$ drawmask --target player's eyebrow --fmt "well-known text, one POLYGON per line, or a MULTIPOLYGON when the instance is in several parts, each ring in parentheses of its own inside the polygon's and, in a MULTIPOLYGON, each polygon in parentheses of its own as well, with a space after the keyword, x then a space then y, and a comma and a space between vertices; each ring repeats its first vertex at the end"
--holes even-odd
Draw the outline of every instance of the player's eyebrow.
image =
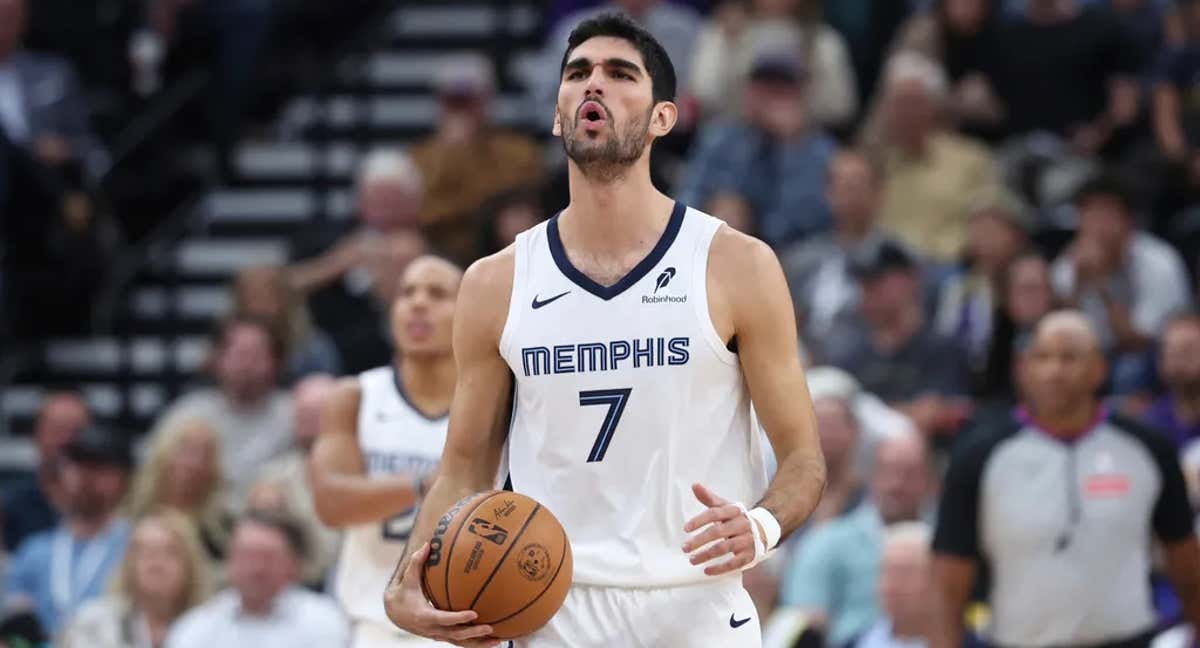
MULTIPOLYGON (((606 67, 627 70, 639 78, 642 74, 642 68, 636 63, 626 59, 613 57, 598 62, 606 67)), ((564 72, 579 70, 587 70, 593 67, 594 63, 589 59, 585 57, 579 57, 568 62, 564 68, 564 72)))

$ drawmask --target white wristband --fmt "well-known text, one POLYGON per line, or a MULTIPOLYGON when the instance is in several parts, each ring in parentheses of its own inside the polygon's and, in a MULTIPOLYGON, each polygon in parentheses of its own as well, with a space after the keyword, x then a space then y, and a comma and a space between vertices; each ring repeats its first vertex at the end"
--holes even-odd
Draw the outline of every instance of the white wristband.
POLYGON ((760 523, 765 534, 764 543, 766 552, 775 548, 779 541, 781 536, 781 527, 778 521, 770 511, 762 507, 757 507, 747 512, 747 514, 751 521, 760 523))
POLYGON ((741 502, 734 503, 747 517, 750 524, 752 537, 754 541, 755 555, 751 562, 741 569, 745 570, 752 568, 764 560, 768 556, 779 540, 781 533, 780 525, 771 513, 761 506, 749 511, 741 502))

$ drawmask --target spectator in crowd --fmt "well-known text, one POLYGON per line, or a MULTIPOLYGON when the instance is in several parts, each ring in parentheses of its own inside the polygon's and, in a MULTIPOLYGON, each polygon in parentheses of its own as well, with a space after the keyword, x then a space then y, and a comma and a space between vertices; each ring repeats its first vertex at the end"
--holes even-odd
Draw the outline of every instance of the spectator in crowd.
POLYGON ((835 142, 810 121, 804 111, 808 70, 794 53, 766 52, 758 55, 752 66, 746 90, 745 114, 739 119, 708 125, 702 130, 678 190, 678 200, 721 218, 740 230, 754 232, 777 249, 829 228, 830 219, 823 195, 827 186, 827 167, 836 150, 835 142))
POLYGON ((995 78, 1004 55, 1000 41, 1001 13, 999 0, 934 0, 929 10, 919 13, 908 20, 897 35, 895 49, 916 51, 941 64, 946 72, 949 88, 944 107, 950 124, 963 132, 989 140, 997 139, 1005 111, 995 88, 995 78))
POLYGON ((349 630, 345 617, 332 600, 296 586, 299 565, 305 552, 303 533, 297 524, 285 517, 255 513, 240 520, 235 529, 228 564, 230 588, 220 593, 207 603, 187 613, 172 629, 165 644, 166 648, 208 648, 214 646, 287 646, 291 648, 323 648, 348 645, 349 630))
POLYGON ((1134 123, 1139 113, 1140 89, 1137 79, 1142 65, 1140 52, 1113 11, 1102 6, 1081 7, 1077 0, 1027 0, 1025 11, 1006 23, 1001 32, 1002 69, 998 72, 997 90, 1006 109, 1007 131, 1018 135, 1042 130, 1070 141, 1077 153, 1094 154, 1107 150, 1114 136, 1134 123))
POLYGON ((1195 0, 1183 0, 1179 2, 1181 14, 1190 34, 1185 44, 1164 52, 1154 87, 1151 119, 1158 149, 1170 166, 1167 180, 1162 187, 1164 194, 1158 202, 1160 207, 1170 216, 1200 201, 1200 102, 1195 101, 1200 88, 1200 3, 1195 0))
POLYGON ((316 514, 308 471, 308 459, 319 432, 322 409, 337 386, 334 377, 327 374, 313 374, 299 381, 293 389, 295 446, 290 452, 262 467, 255 484, 255 491, 259 488, 278 489, 283 495, 282 508, 304 528, 310 547, 309 555, 302 565, 302 580, 307 583, 321 583, 324 575, 336 560, 340 542, 339 534, 321 523, 316 514))
POLYGON ((50 55, 32 53, 22 49, 21 44, 26 25, 26 0, 0 0, 0 126, 9 140, 31 152, 36 159, 47 168, 60 170, 70 164, 82 165, 83 169, 104 167, 106 154, 88 124, 89 109, 75 72, 67 61, 50 55))
POLYGON ((79 430, 66 447, 60 468, 63 499, 63 520, 54 528, 31 536, 21 544, 9 565, 5 588, 5 609, 31 609, 46 633, 55 637, 83 603, 99 595, 122 559, 130 536, 129 523, 119 515, 119 505, 126 492, 134 458, 130 445, 122 434, 96 427, 79 430))
POLYGON ((144 460, 135 474, 129 505, 132 518, 139 519, 156 510, 167 509, 180 513, 193 524, 209 557, 218 561, 224 556, 232 525, 232 519, 228 509, 221 463, 221 444, 218 433, 212 424, 191 412, 182 411, 162 418, 149 436, 149 445, 144 460))
POLYGON ((495 83, 492 62, 481 55, 447 60, 435 73, 434 84, 441 110, 434 133, 411 149, 412 158, 424 178, 425 203, 421 215, 430 244, 441 253, 465 265, 479 257, 473 217, 488 199, 503 191, 536 182, 541 174, 541 148, 529 137, 499 129, 491 120, 491 101, 495 83))
POLYGON ((375 366, 380 357, 390 357, 392 349, 388 336, 386 310, 391 301, 395 281, 409 261, 427 251, 428 244, 419 230, 425 180, 408 154, 390 150, 381 150, 367 155, 357 175, 358 221, 351 231, 339 232, 340 238, 330 248, 327 235, 297 242, 292 258, 303 259, 290 267, 288 273, 296 290, 309 296, 315 324, 333 338, 341 358, 343 372, 356 373, 375 366))
POLYGON ((992 185, 972 200, 965 260, 941 285, 934 325, 941 334, 954 339, 964 351, 972 379, 972 389, 976 394, 984 386, 991 345, 1008 268, 1019 254, 1029 245, 1033 224, 1032 215, 1019 197, 1000 185, 992 185))
POLYGON ((33 435, 38 457, 36 474, 6 487, 0 499, 0 519, 3 529, 3 547, 13 552, 28 536, 52 528, 57 524, 63 497, 63 487, 60 470, 64 448, 76 434, 90 423, 90 412, 81 395, 75 392, 65 391, 47 394, 39 412, 34 427, 33 435))
POLYGON ((885 528, 891 525, 919 520, 925 517, 934 492, 934 471, 924 439, 917 434, 903 434, 884 441, 879 444, 871 478, 870 497, 850 514, 813 530, 799 545, 795 560, 784 577, 782 599, 783 605, 799 608, 818 626, 824 628, 828 646, 844 646, 869 629, 879 616, 877 590, 885 528))
POLYGON ((226 505, 235 512, 239 510, 258 468, 266 462, 285 454, 292 446, 292 406, 290 396, 275 386, 282 358, 282 348, 271 327, 264 321, 235 316, 221 323, 214 338, 211 368, 216 383, 214 387, 202 388, 185 395, 170 406, 163 418, 193 418, 205 421, 216 430, 220 448, 220 464, 228 488, 226 505))
POLYGON ((174 511, 158 510, 142 518, 133 530, 128 551, 114 580, 111 592, 84 605, 70 622, 55 648, 162 648, 169 630, 173 623, 189 610, 204 602, 210 592, 212 571, 194 527, 186 517, 174 511))
POLYGON ((1165 393, 1156 400, 1144 415, 1145 421, 1167 435, 1168 439, 1181 451, 1200 438, 1200 315, 1194 310, 1173 315, 1165 324, 1161 334, 1158 358, 1159 377, 1165 388, 1165 393))
POLYGON ((900 244, 886 242, 867 255, 852 260, 852 271, 859 280, 862 293, 861 320, 838 330, 826 340, 822 352, 824 360, 856 377, 865 389, 906 414, 926 435, 955 432, 970 415, 970 402, 963 398, 967 385, 967 375, 962 352, 952 339, 941 336, 930 326, 920 297, 921 269, 918 260, 900 244))
POLYGON ((484 207, 479 210, 478 223, 481 241, 479 247, 482 255, 490 255, 503 249, 514 242, 518 234, 536 225, 546 218, 542 200, 534 188, 522 187, 499 194, 486 203, 484 207))
POLYGON ((799 242, 779 253, 797 311, 802 336, 811 344, 823 338, 857 310, 859 299, 858 283, 849 273, 849 259, 879 245, 885 237, 876 226, 875 221, 880 201, 882 179, 878 170, 867 157, 857 151, 845 150, 834 157, 829 166, 829 179, 826 197, 833 215, 833 230, 799 242))
MULTIPOLYGON (((37 341, 50 336, 78 336, 90 332, 92 311, 107 270, 108 251, 102 240, 98 219, 94 218, 87 199, 82 193, 67 190, 60 178, 46 170, 31 152, 19 147, 7 136, 0 117, 0 273, 3 277, 0 332, 16 340, 37 341)), ((0 63, 0 115, 4 115, 5 71, 0 63)))
POLYGON ((274 266, 260 266, 247 269, 238 274, 234 284, 234 315, 261 319, 270 322, 285 346, 285 373, 290 377, 298 377, 316 372, 339 373, 341 361, 336 347, 327 334, 315 327, 305 302, 291 284, 285 268, 274 266))
POLYGON ((555 105, 558 91, 560 63, 571 31, 585 20, 605 12, 620 12, 629 16, 649 32, 662 44, 675 68, 681 95, 687 93, 686 83, 690 78, 691 54, 702 25, 701 16, 693 8, 662 0, 609 0, 597 6, 580 10, 564 17, 551 31, 544 43, 542 51, 538 58, 537 71, 529 80, 531 114, 545 116, 536 122, 549 124, 554 115, 546 113, 546 107, 555 105))
POLYGON ((1190 298, 1187 271, 1177 252, 1166 243, 1137 228, 1134 200, 1122 179, 1112 175, 1099 175, 1083 183, 1076 193, 1079 228, 1072 242, 1053 264, 1052 274, 1055 291, 1061 299, 1086 313, 1098 333, 1102 349, 1113 358, 1113 391, 1118 394, 1126 394, 1144 387, 1149 378, 1147 350, 1171 313, 1187 305, 1190 298))
POLYGON ((854 648, 928 648, 934 645, 937 637, 937 617, 935 608, 930 602, 936 594, 931 571, 932 558, 930 547, 932 532, 923 522, 905 522, 888 527, 884 535, 879 577, 878 595, 881 618, 854 644, 854 648))
MULTIPOLYGON (((829 398, 844 401, 850 406, 853 418, 858 427, 856 470, 860 477, 871 474, 878 444, 884 440, 901 435, 919 432, 911 419, 886 404, 877 396, 864 390, 854 377, 840 368, 829 366, 815 366, 805 371, 811 398, 814 402, 819 399, 829 398)), ((827 483, 831 483, 833 479, 827 479, 827 483)))
POLYGON ((941 262, 952 262, 960 258, 966 244, 971 200, 978 192, 997 181, 991 154, 985 147, 948 130, 940 115, 949 90, 945 73, 940 66, 925 56, 909 51, 901 51, 889 61, 882 90, 882 122, 878 141, 865 140, 885 164, 886 179, 880 215, 881 227, 924 255, 941 262))
POLYGON ((690 87, 699 102, 704 118, 739 116, 745 110, 739 99, 744 97, 744 87, 756 52, 768 47, 791 51, 810 63, 811 75, 807 97, 806 111, 814 123, 833 129, 847 124, 857 113, 858 96, 846 45, 840 34, 821 21, 819 0, 726 0, 717 5, 709 22, 698 36, 691 63, 692 73, 690 87))
POLYGON ((1200 625, 1200 549, 1193 531, 1193 517, 1174 448, 1162 436, 1118 415, 1110 415, 1096 395, 1105 379, 1105 365, 1098 336, 1089 320, 1079 311, 1057 311, 1043 318, 1021 365, 1022 407, 1014 416, 959 447, 949 463, 934 542, 936 578, 943 598, 941 626, 955 646, 962 639, 963 615, 982 562, 990 576, 986 600, 992 616, 984 640, 993 645, 1149 645, 1156 620, 1150 597, 1151 539, 1160 541, 1166 570, 1182 600, 1187 621, 1200 625))
POLYGON ((1007 408, 1012 405, 1016 396, 1014 360, 1027 346, 1035 327, 1042 317, 1053 310, 1056 305, 1047 261, 1037 251, 1026 251, 1013 260, 1005 271, 998 311, 995 316, 995 326, 991 335, 986 362, 977 389, 979 395, 1007 408))
POLYGON ((820 502, 809 519, 809 524, 816 525, 844 516, 859 505, 864 498, 863 475, 858 471, 857 456, 863 431, 848 399, 831 396, 813 397, 813 408, 827 469, 826 487, 820 502))

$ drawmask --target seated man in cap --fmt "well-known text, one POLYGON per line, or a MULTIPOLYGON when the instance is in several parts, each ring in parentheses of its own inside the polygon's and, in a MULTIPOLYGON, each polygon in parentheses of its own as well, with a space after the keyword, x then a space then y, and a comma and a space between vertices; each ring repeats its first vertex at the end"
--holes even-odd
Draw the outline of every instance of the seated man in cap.
POLYGON ((968 382, 962 349, 951 339, 938 334, 929 323, 921 297, 921 266, 913 253, 900 244, 889 241, 851 260, 851 272, 859 281, 861 292, 858 322, 841 328, 822 341, 822 360, 847 371, 858 378, 863 388, 909 416, 925 434, 942 434, 955 432, 970 415, 969 401, 964 398, 968 382))
POLYGON ((59 469, 64 501, 63 518, 55 528, 31 536, 21 544, 9 565, 4 590, 6 611, 32 610, 46 633, 53 637, 82 603, 98 595, 107 587, 109 578, 123 557, 130 534, 129 523, 118 516, 118 507, 126 492, 133 463, 133 455, 129 440, 122 435, 96 427, 88 427, 78 433, 66 447, 59 469))
POLYGON ((807 73, 796 56, 767 50, 757 55, 746 88, 744 115, 740 119, 708 125, 700 133, 678 191, 678 200, 719 217, 737 229, 757 235, 776 249, 829 229, 832 221, 825 197, 828 167, 836 151, 836 142, 809 120, 805 112, 807 73))

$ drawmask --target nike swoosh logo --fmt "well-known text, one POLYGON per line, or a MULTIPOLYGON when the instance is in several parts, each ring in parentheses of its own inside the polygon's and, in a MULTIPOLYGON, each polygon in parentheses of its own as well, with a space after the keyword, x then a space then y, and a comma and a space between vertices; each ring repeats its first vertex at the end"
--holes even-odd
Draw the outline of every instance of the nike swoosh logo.
POLYGON ((752 617, 748 617, 744 619, 740 620, 736 620, 732 613, 729 620, 729 625, 733 628, 737 628, 741 626, 750 621, 752 617))
POLYGON ((542 301, 539 301, 538 297, 535 295, 532 302, 532 308, 537 309, 541 308, 565 296, 571 292, 569 290, 562 293, 542 301))

